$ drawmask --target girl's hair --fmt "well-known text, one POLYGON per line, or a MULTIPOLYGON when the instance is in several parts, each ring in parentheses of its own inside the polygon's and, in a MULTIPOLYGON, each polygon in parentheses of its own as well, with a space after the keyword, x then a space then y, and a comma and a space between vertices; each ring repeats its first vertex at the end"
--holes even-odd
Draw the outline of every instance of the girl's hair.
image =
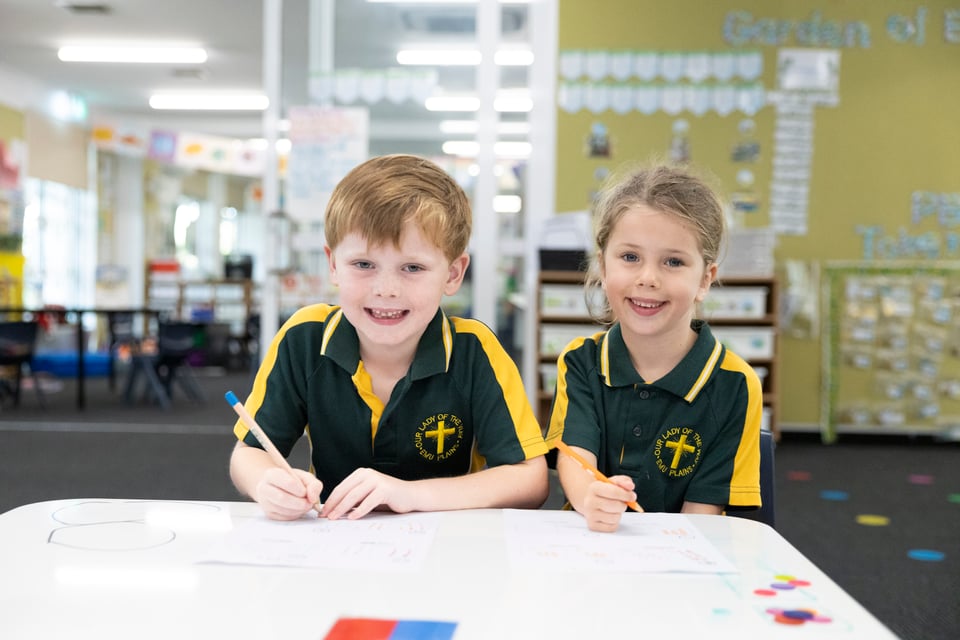
POLYGON ((723 203, 704 177, 696 174, 688 167, 655 164, 612 176, 606 182, 593 206, 593 220, 595 249, 586 279, 587 303, 595 319, 608 324, 613 322, 613 315, 605 296, 594 295, 602 282, 601 262, 612 230, 627 210, 640 205, 675 216, 684 222, 696 233, 700 250, 706 265, 719 263, 725 240, 726 224, 723 203))
POLYGON ((414 222, 429 239, 452 261, 466 251, 471 232, 472 218, 469 200, 463 190, 449 174, 433 162, 414 155, 395 154, 371 158, 350 171, 334 188, 326 209, 324 230, 327 245, 335 249, 346 235, 356 231, 372 245, 390 242, 398 246, 406 222, 414 222))

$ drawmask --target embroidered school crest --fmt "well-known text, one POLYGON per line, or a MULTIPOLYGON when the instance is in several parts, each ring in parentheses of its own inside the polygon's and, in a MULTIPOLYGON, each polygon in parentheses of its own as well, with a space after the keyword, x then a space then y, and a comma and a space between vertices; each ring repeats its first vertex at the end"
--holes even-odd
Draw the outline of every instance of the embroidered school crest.
POLYGON ((668 429, 659 436, 655 444, 654 453, 658 469, 665 475, 669 477, 685 477, 695 469, 700 459, 702 448, 702 439, 699 433, 690 427, 673 427, 668 429))
POLYGON ((443 461, 454 455, 460 446, 463 439, 463 421, 455 415, 446 413, 440 413, 424 419, 414 435, 415 445, 421 457, 431 461, 443 461))

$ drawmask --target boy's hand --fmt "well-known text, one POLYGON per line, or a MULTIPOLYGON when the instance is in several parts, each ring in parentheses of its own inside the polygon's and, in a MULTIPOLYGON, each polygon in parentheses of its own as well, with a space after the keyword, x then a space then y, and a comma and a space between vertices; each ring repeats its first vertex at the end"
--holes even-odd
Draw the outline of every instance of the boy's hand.
POLYGON ((296 520, 314 507, 319 501, 322 484, 313 474, 300 469, 293 469, 294 476, 287 470, 275 466, 265 471, 256 486, 255 499, 269 518, 277 520, 296 520))
POLYGON ((405 513, 413 510, 410 498, 410 483, 398 479, 369 468, 360 468, 351 473, 332 491, 321 512, 321 516, 334 520, 346 515, 347 519, 358 519, 382 505, 397 513, 405 513))
POLYGON ((636 500, 633 480, 627 476, 620 475, 609 478, 610 482, 595 481, 590 484, 584 498, 582 514, 585 518, 589 529, 598 532, 612 532, 617 529, 622 515, 627 507, 627 502, 636 500))

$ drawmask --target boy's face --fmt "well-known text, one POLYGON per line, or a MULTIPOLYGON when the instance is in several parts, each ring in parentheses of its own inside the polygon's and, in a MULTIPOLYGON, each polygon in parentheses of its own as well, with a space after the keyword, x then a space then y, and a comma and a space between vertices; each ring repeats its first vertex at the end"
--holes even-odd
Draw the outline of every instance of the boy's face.
POLYGON ((326 248, 332 282, 339 287, 339 301, 345 315, 358 332, 362 356, 392 354, 411 358, 426 327, 436 314, 443 296, 455 294, 462 282, 469 259, 467 255, 462 255, 451 263, 442 250, 426 239, 417 225, 409 224, 401 235, 399 248, 390 242, 370 246, 367 239, 355 232, 346 235, 335 249, 326 248), (371 351, 388 348, 388 352, 371 351))

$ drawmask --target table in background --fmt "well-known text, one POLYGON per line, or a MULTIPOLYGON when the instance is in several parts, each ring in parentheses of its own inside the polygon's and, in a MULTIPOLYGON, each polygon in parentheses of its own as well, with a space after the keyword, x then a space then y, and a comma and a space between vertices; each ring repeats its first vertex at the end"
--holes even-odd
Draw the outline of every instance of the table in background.
MULTIPOLYGON (((145 328, 150 317, 159 317, 164 311, 144 307, 122 308, 75 307, 65 308, 60 307, 46 308, 0 307, 0 315, 11 314, 29 314, 34 320, 43 315, 53 315, 65 317, 72 314, 75 318, 76 334, 76 356, 77 360, 76 379, 76 405, 78 409, 85 409, 85 368, 86 338, 83 327, 83 315, 89 313, 107 316, 108 327, 112 327, 111 316, 122 315, 143 315, 145 328)), ((112 334, 109 339, 112 343, 112 334)), ((111 376, 111 385, 113 380, 111 376)))
MULTIPOLYGON (((192 502, 73 499, 28 504, 0 515, 0 611, 0 639, 9 640, 62 637, 106 640, 191 638, 320 639, 339 617, 456 621, 455 640, 673 637, 744 638, 821 638, 896 639, 893 634, 773 529, 761 523, 732 517, 674 514, 678 527, 690 522, 735 566, 739 573, 644 573, 568 569, 539 570, 513 566, 508 557, 502 510, 467 510, 441 513, 439 528, 422 568, 409 572, 363 569, 312 569, 200 563, 234 526, 262 516, 256 504, 235 502, 192 502), (809 609, 821 619, 790 625, 775 622, 771 608, 809 609), (66 527, 73 527, 69 545, 56 543, 66 527), (775 585, 786 585, 792 575, 795 584, 781 591, 775 585)), ((573 527, 583 526, 582 518, 574 512, 537 511, 542 514, 568 513, 573 527)))

